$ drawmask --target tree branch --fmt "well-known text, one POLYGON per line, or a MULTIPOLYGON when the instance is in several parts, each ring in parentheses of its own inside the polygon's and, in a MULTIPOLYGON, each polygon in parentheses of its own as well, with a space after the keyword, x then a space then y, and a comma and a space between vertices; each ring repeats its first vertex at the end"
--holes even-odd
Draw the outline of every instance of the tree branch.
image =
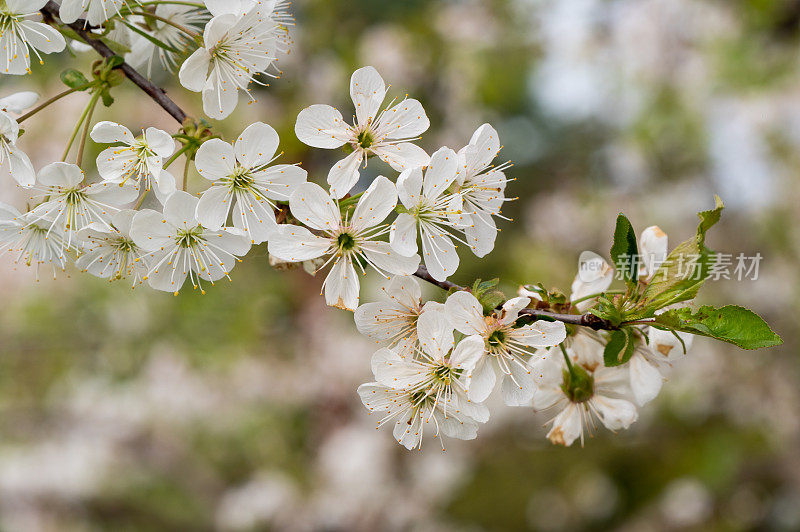
MULTIPOLYGON (((173 101, 168 97, 163 89, 155 85, 125 62, 119 68, 126 76, 177 121, 182 124, 189 116, 173 101)), ((520 311, 520 316, 530 316, 534 318, 553 320, 569 324, 583 326, 598 330, 611 330, 616 328, 607 320, 598 317, 591 314, 563 314, 537 309, 527 308, 520 311)), ((86 30, 90 27, 85 20, 80 19, 75 22, 67 25, 80 36, 83 40, 103 57, 107 59, 116 55, 107 45, 86 30)), ((420 265, 414 276, 445 290, 470 291, 466 288, 449 281, 436 281, 424 266, 420 265)), ((51 0, 41 10, 46 19, 56 21, 58 17, 59 6, 51 0)), ((287 213, 285 209, 277 212, 279 223, 285 222, 287 213)))
MULTIPOLYGON (((127 77, 178 122, 182 125, 188 116, 175 102, 168 97, 163 89, 155 85, 125 62, 119 68, 127 77)), ((107 59, 117 54, 103 42, 95 37, 86 29, 90 27, 85 20, 81 19, 66 25, 79 35, 84 41, 103 57, 107 59)), ((40 10, 47 20, 58 20, 59 5, 51 0, 40 10)))
MULTIPOLYGON (((597 330, 603 329, 608 330, 617 329, 609 321, 598 317, 592 314, 563 314, 540 309, 526 308, 519 312, 520 316, 530 316, 534 318, 554 320, 569 324, 584 326, 597 330)), ((460 291, 469 291, 468 288, 458 285, 449 281, 438 281, 432 277, 424 265, 420 265, 414 276, 418 277, 447 291, 453 290, 460 291)))

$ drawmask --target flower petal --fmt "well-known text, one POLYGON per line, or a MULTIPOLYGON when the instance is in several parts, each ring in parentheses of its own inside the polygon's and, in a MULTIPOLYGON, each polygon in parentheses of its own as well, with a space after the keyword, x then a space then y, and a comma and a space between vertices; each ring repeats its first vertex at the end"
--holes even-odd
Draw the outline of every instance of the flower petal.
POLYGON ((390 144, 376 147, 372 150, 375 155, 388 164, 395 170, 399 172, 418 167, 425 166, 429 163, 430 157, 425 150, 409 142, 404 143, 390 144))
POLYGON ((96 124, 91 131, 90 136, 96 143, 115 143, 119 142, 130 145, 134 142, 134 137, 130 130, 126 127, 116 123, 108 121, 101 121, 96 124))
POLYGON ((418 250, 417 239, 417 223, 415 218, 406 213, 402 213, 397 216, 390 229, 390 244, 395 251, 404 256, 411 256, 416 254, 418 250))
POLYGON ((320 186, 313 183, 303 183, 297 187, 290 200, 290 209, 293 216, 302 223, 314 229, 332 231, 338 228, 341 223, 341 215, 337 206, 328 194, 320 186))
POLYGON ((248 168, 256 168, 267 164, 273 157, 279 145, 279 137, 274 128, 262 122, 256 122, 247 127, 237 139, 234 147, 237 158, 243 167, 248 168))
POLYGON ((459 291, 449 296, 445 303, 446 310, 455 328, 460 332, 467 335, 480 334, 485 330, 485 323, 483 317, 483 308, 474 295, 464 291, 459 291))
POLYGON ((371 184, 359 200, 353 212, 351 223, 353 227, 356 231, 362 231, 374 226, 383 221, 395 208, 397 204, 397 192, 394 184, 387 178, 383 176, 378 176, 371 184))
POLYGON ((327 177, 327 181, 330 186, 331 196, 338 199, 344 197, 353 187, 358 182, 359 176, 359 167, 362 161, 363 155, 361 151, 357 150, 335 164, 330 170, 327 177))
POLYGON ((358 305, 359 297, 359 280, 350 256, 341 257, 335 262, 328 275, 325 282, 325 295, 326 303, 330 306, 334 306, 341 309, 355 311, 358 305))
POLYGON ((363 126, 375 119, 379 108, 385 97, 386 90, 385 82, 375 68, 371 66, 367 66, 357 70, 352 74, 350 84, 350 95, 355 106, 357 123, 363 126))
POLYGON ((304 227, 292 225, 279 226, 277 231, 268 239, 268 250, 269 254, 285 261, 292 262, 300 262, 317 258, 325 254, 330 246, 330 240, 314 235, 304 227))
POLYGON ((219 139, 212 139, 203 143, 197 151, 195 159, 195 164, 198 171, 203 177, 211 181, 214 181, 233 174, 235 168, 236 160, 233 146, 219 139))
POLYGON ((303 143, 313 147, 329 149, 340 148, 352 136, 350 128, 345 122, 340 112, 336 109, 328 105, 316 104, 302 110, 298 115, 295 127, 297 138, 303 143))
POLYGON ((453 150, 443 147, 436 151, 431 157, 430 162, 425 172, 423 183, 423 195, 430 200, 434 200, 440 197, 455 179, 458 168, 457 156, 453 150))

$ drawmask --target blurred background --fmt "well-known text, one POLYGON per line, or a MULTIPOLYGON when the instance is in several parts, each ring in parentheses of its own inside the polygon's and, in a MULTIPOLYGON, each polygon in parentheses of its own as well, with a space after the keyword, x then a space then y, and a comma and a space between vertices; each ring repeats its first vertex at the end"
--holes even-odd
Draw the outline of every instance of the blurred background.
MULTIPOLYGON (((349 115, 348 80, 353 69, 370 63, 391 83, 390 95, 420 98, 433 124, 420 143, 431 152, 443 144, 458 150, 482 122, 493 123, 504 146, 499 161, 513 160, 510 206, 493 254, 481 262, 463 252, 456 283, 498 276, 509 295, 522 283, 538 282, 567 291, 584 248, 607 255, 616 214, 624 210, 639 231, 655 223, 669 234, 673 246, 695 232, 696 211, 711 207, 717 192, 729 206, 708 241, 719 252, 763 255, 758 280, 708 282, 699 302, 746 305, 761 313, 786 341, 781 348, 750 352, 700 338, 632 429, 615 435, 601 428, 582 447, 555 448, 544 437, 549 416, 492 402, 492 416, 475 441, 426 442, 422 452, 407 452, 394 441, 388 427, 377 431, 354 390, 369 379, 372 345, 355 331, 350 313, 326 308, 318 295, 321 278, 270 269, 265 246, 255 247, 227 280, 201 294, 185 289, 178 297, 70 272, 34 283, 34 273, 3 255, 0 264, 0 531, 173 530, 800 530, 800 405, 797 324, 800 239, 800 0, 297 0, 291 5, 297 20, 291 54, 281 60, 282 78, 255 92, 257 103, 241 106, 218 129, 232 140, 252 120, 266 121, 280 131, 284 162, 301 161, 319 183, 340 153, 306 148, 292 132, 298 110, 313 103, 330 103, 349 115)), ((77 93, 27 123, 21 143, 38 168, 57 159, 88 96, 77 93)), ((175 132, 175 123, 128 83, 115 90, 116 106, 99 109, 94 118, 120 121, 135 131, 153 125, 175 132)), ((95 58, 90 52, 71 59, 65 52, 24 78, 0 77, 1 94, 33 87, 46 98, 62 90, 57 74, 68 66, 88 67, 95 58)), ((200 117, 200 97, 181 88, 166 74, 153 75, 189 113, 200 117)), ((0 197, 22 208, 27 200, 10 182, 2 182, 0 197)), ((389 168, 373 159, 360 186, 389 168)), ((374 297, 378 280, 370 277, 361 300, 374 297)), ((193 173, 190 189, 201 191, 203 180, 193 173)), ((101 148, 89 143, 90 162, 101 148)))

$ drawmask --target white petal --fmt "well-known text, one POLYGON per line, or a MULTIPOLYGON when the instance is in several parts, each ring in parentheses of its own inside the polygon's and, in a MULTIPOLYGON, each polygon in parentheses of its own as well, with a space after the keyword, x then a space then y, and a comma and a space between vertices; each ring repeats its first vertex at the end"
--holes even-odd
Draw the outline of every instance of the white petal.
POLYGON ((375 68, 368 66, 357 70, 352 74, 350 84, 350 94, 356 110, 357 124, 364 125, 374 120, 378 110, 385 97, 386 91, 386 87, 384 81, 375 68))
POLYGON ((418 205, 422 199, 423 170, 420 166, 415 168, 407 169, 401 173, 397 180, 397 187, 398 197, 400 201, 406 209, 410 209, 418 205))
MULTIPOLYGON (((457 344, 451 355, 450 360, 453 365, 470 372, 482 358, 485 351, 485 343, 483 338, 479 335, 472 335, 464 338, 457 344)), ((442 320, 452 327, 451 322, 443 315, 442 320)))
POLYGON ((530 404, 533 399, 535 390, 535 381, 531 374, 531 369, 527 367, 523 367, 516 363, 510 363, 511 376, 505 375, 501 388, 504 403, 508 406, 526 406, 530 404))
POLYGON ((30 187, 36 183, 35 169, 27 154, 15 148, 13 151, 9 151, 8 155, 0 164, 0 178, 7 177, 12 178, 20 185, 24 187, 30 187))
POLYGON ((642 406, 656 397, 661 389, 663 382, 663 377, 656 367, 652 366, 641 354, 637 353, 629 360, 630 378, 630 386, 637 404, 642 406))
POLYGON ((471 224, 464 230, 467 242, 475 255, 482 258, 493 250, 498 232, 495 221, 492 216, 482 210, 471 214, 471 224))
POLYGON ((359 167, 363 159, 362 152, 357 150, 347 156, 333 165, 328 174, 327 181, 330 186, 331 196, 338 199, 344 197, 353 187, 358 182, 359 176, 359 167))
POLYGON ((418 250, 417 239, 417 223, 415 218, 408 214, 402 213, 397 216, 390 229, 390 243, 393 249, 403 256, 411 256, 416 254, 418 250))
POLYGON ((436 360, 442 360, 454 346, 453 326, 446 316, 439 312, 421 313, 417 323, 417 332, 419 341, 423 351, 432 357, 436 360))
POLYGON ((0 99, 0 111, 6 111, 18 114, 31 107, 36 103, 40 96, 36 92, 28 91, 15 93, 0 99))
POLYGON ((152 127, 146 129, 144 136, 147 146, 162 158, 168 158, 175 152, 175 142, 171 135, 163 130, 152 127))
POLYGON ((211 181, 214 181, 226 176, 233 174, 236 162, 236 157, 234 153, 234 149, 230 144, 218 139, 212 139, 203 143, 198 150, 195 159, 195 164, 198 171, 203 177, 211 181))
POLYGON ((668 236, 657 226, 650 226, 643 231, 640 237, 639 248, 640 259, 642 262, 640 265, 640 276, 648 277, 654 273, 666 258, 668 253, 668 236))
POLYGON ((88 195, 94 200, 104 204, 120 206, 135 201, 139 194, 139 190, 134 182, 128 181, 124 183, 101 182, 92 184, 84 189, 84 193, 88 195))
POLYGON ((337 206, 331 198, 320 186, 313 183, 303 183, 297 187, 290 200, 290 209, 294 217, 300 222, 314 229, 332 231, 339 227, 341 220, 341 215, 337 206))
POLYGON ((187 89, 194 92, 199 92, 203 90, 206 84, 210 64, 211 56, 205 48, 199 48, 183 62, 179 72, 179 82, 187 89))
POLYGON ((530 304, 530 298, 523 296, 515 297, 508 300, 502 305, 502 313, 501 324, 510 324, 515 322, 518 318, 519 312, 530 304))
POLYGON ((552 427, 547 436, 554 444, 558 444, 566 446, 570 446, 582 433, 581 416, 579 410, 582 406, 575 405, 570 403, 566 408, 555 417, 552 427))
POLYGON ((161 213, 149 209, 145 209, 140 211, 135 215, 131 224, 130 236, 136 245, 141 248, 148 251, 156 251, 174 244, 175 228, 168 223, 161 213))
POLYGON ((424 229, 421 231, 422 253, 423 259, 428 270, 432 277, 438 281, 444 281, 448 277, 456 272, 459 264, 459 258, 455 246, 448 235, 441 233, 434 233, 424 229))
POLYGON ((489 357, 484 357, 484 359, 478 362, 473 371, 467 374, 467 379, 466 384, 468 396, 471 401, 481 402, 487 399, 492 392, 496 384, 496 372, 489 357))
POLYGON ((377 147, 372 150, 379 158, 388 164, 395 170, 399 172, 409 169, 428 165, 430 157, 425 150, 409 142, 395 144, 390 144, 377 147))
POLYGON ((90 134, 92 140, 98 143, 115 143, 119 142, 130 145, 134 142, 134 137, 130 130, 126 127, 116 123, 108 121, 101 121, 94 126, 90 134))
POLYGON ((387 178, 383 176, 378 176, 372 183, 359 200, 355 208, 350 222, 356 231, 362 231, 376 225, 381 222, 393 211, 397 204, 397 192, 394 184, 387 178))
POLYGON ((230 188, 223 186, 212 186, 203 193, 197 205, 196 212, 196 216, 199 223, 205 227, 212 230, 218 230, 224 226, 228 218, 233 198, 230 188))
POLYGON ((325 293, 326 303, 330 306, 353 311, 357 308, 359 299, 359 283, 358 276, 352 264, 352 260, 349 256, 341 258, 335 262, 328 275, 325 282, 325 293))
POLYGON ((566 339, 566 332, 565 325, 560 322, 551 322, 539 320, 533 323, 514 330, 515 339, 524 345, 537 348, 550 347, 558 345, 566 339))
POLYGON ((56 162, 48 165, 40 170, 37 179, 39 183, 45 186, 52 186, 68 188, 72 188, 80 184, 84 177, 82 170, 76 165, 70 163, 60 162, 56 162))
POLYGON ((419 136, 430 127, 430 122, 420 102, 414 99, 405 99, 393 107, 385 111, 375 129, 379 136, 385 136, 390 139, 405 139, 419 136))
POLYGON ((672 332, 651 328, 648 333, 649 339, 649 347, 655 352, 671 360, 674 360, 686 354, 691 347, 694 335, 678 332, 679 339, 672 332), (682 345, 680 340, 684 340, 682 345))
POLYGON ((459 291, 449 296, 445 303, 446 310, 455 328, 460 332, 467 335, 480 334, 484 331, 485 327, 483 312, 483 308, 474 295, 464 291, 459 291))
POLYGON ((420 258, 417 254, 409 257, 401 255, 391 248, 390 244, 386 242, 369 242, 362 245, 361 249, 369 260, 371 262, 381 270, 392 274, 405 275, 411 275, 415 273, 419 266, 420 258))
POLYGON ((275 129, 267 124, 260 122, 256 122, 247 127, 238 138, 235 144, 235 150, 238 161, 246 168, 254 168, 262 166, 268 163, 273 157, 279 145, 279 137, 275 129))
POLYGON ((302 142, 313 147, 331 149, 341 147, 351 136, 350 128, 344 121, 340 112, 331 106, 318 104, 303 109, 298 115, 295 127, 297 138, 302 142))
POLYGON ((437 199, 450 185, 455 180, 457 168, 457 157, 454 151, 446 147, 438 150, 431 156, 430 162, 425 172, 423 184, 423 195, 431 200, 437 199))
POLYGON ((317 258, 325 254, 330 246, 330 240, 314 235, 304 227, 292 225, 280 226, 278 231, 271 236, 268 242, 268 253, 284 261, 298 262, 317 258))
POLYGON ((500 149, 499 135, 496 130, 488 123, 479 127, 474 133, 469 144, 465 150, 465 159, 468 175, 474 175, 490 166, 500 149))
POLYGON ((195 228, 198 224, 196 216, 196 211, 199 199, 183 191, 176 191, 166 202, 163 210, 164 218, 170 223, 177 227, 195 228))
POLYGON ((633 404, 626 400, 603 397, 602 396, 593 398, 593 403, 599 414, 604 425, 611 430, 627 429, 636 420, 638 416, 636 408, 633 404))

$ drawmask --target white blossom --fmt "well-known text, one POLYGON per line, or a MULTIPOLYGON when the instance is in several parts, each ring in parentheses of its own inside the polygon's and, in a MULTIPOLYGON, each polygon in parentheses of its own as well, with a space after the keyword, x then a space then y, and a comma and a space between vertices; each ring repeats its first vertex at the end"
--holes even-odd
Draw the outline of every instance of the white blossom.
POLYGON ((24 262, 27 266, 36 265, 36 276, 38 281, 39 269, 42 265, 48 265, 52 267, 55 278, 57 268, 63 271, 66 267, 67 259, 63 234, 57 230, 52 230, 47 222, 34 218, 30 212, 22 214, 12 206, 0 202, 0 241, 2 253, 10 252, 17 263, 24 262))
POLYGON ((631 394, 627 372, 621 367, 610 368, 599 366, 592 369, 573 362, 571 370, 566 367, 559 348, 552 348, 547 354, 534 362, 532 366, 536 384, 533 400, 534 408, 538 410, 555 409, 560 411, 550 422, 552 426, 547 436, 553 443, 569 446, 579 437, 584 442, 584 427, 594 427, 593 418, 597 417, 604 426, 613 431, 629 428, 638 416, 635 405, 630 401, 631 394))
POLYGON ((31 92, 19 92, 0 99, 0 177, 7 176, 14 179, 19 184, 23 186, 32 186, 35 181, 35 170, 28 156, 16 145, 18 140, 20 127, 10 113, 18 114, 30 107, 38 100, 38 94, 31 92))
POLYGON ((188 276, 193 287, 202 289, 201 280, 213 282, 229 275, 239 257, 244 255, 250 250, 250 240, 238 230, 231 228, 212 230, 205 228, 197 221, 196 214, 198 199, 182 191, 177 191, 164 203, 163 214, 147 209, 138 212, 133 219, 130 234, 135 244, 146 251, 151 252, 148 282, 155 289, 177 294, 188 276))
POLYGON ((398 197, 406 211, 399 214, 391 226, 390 242, 396 251, 404 255, 413 255, 418 251, 417 236, 418 232, 422 243, 422 257, 429 272, 437 281, 442 281, 457 271, 459 259, 453 239, 453 229, 470 226, 470 217, 462 213, 460 198, 447 193, 448 187, 455 181, 458 165, 456 153, 448 148, 442 148, 431 156, 430 162, 425 170, 419 167, 405 170, 400 175, 397 183, 398 197))
POLYGON ((470 247, 476 256, 483 257, 493 250, 498 231, 494 217, 507 219, 500 213, 504 203, 513 199, 505 197, 505 190, 508 179, 503 172, 512 165, 508 163, 495 167, 492 163, 501 148, 497 131, 489 124, 483 124, 474 133, 468 145, 459 151, 459 170, 457 174, 457 194, 459 198, 458 207, 468 214, 470 223, 465 229, 465 236, 470 247))
MULTIPOLYGON (((159 18, 168 20, 176 24, 172 25, 161 20, 153 19, 149 28, 148 35, 175 50, 183 50, 192 45, 191 37, 175 25, 194 30, 201 31, 210 18, 210 14, 205 10, 194 6, 175 4, 158 4, 155 9, 155 13, 159 18)), ((151 40, 139 34, 131 32, 132 42, 129 53, 125 55, 126 62, 136 69, 145 68, 148 76, 152 75, 152 69, 154 58, 158 60, 164 69, 171 71, 176 67, 176 59, 180 56, 171 50, 157 45, 151 40)))
POLYGON ((421 289, 416 279, 410 276, 398 275, 392 277, 381 287, 382 301, 365 303, 359 306, 354 313, 355 324, 360 333, 378 343, 385 343, 402 358, 413 354, 417 344, 417 324, 419 317, 423 312, 442 311, 444 305, 431 301, 422 304, 421 289))
POLYGON ((46 24, 29 19, 40 16, 39 10, 45 6, 48 0, 4 0, 0 5, 0 73, 15 75, 22 75, 30 72, 31 52, 35 54, 42 64, 40 53, 48 54, 62 51, 66 45, 64 37, 54 28, 46 24))
POLYGON ((112 217, 110 226, 93 223, 78 231, 77 238, 83 245, 83 252, 76 261, 76 266, 83 271, 101 278, 106 278, 113 281, 125 278, 130 279, 133 287, 141 284, 146 279, 149 269, 147 254, 136 245, 130 235, 131 224, 136 211, 127 209, 118 212, 112 217))
POLYGON ((268 249, 270 254, 290 262, 300 262, 320 257, 326 257, 326 264, 334 263, 323 285, 327 304, 354 311, 359 302, 359 283, 356 265, 366 275, 365 264, 382 273, 412 275, 419 265, 419 256, 405 257, 395 252, 388 242, 376 240, 390 229, 381 223, 397 205, 397 194, 394 184, 385 177, 379 175, 359 200, 354 210, 348 211, 343 215, 337 202, 318 185, 310 183, 300 185, 290 199, 290 209, 293 216, 306 226, 322 234, 313 234, 304 227, 293 225, 282 226, 269 240, 268 249))
POLYGON ((230 115, 238 104, 239 90, 249 91, 248 87, 257 74, 266 72, 276 59, 279 26, 271 17, 271 3, 239 1, 205 2, 213 17, 206 26, 203 33, 203 45, 182 64, 179 74, 180 83, 191 91, 202 92, 204 112, 212 118, 223 119, 230 115))
POLYGON ((365 406, 372 412, 379 412, 384 415, 377 423, 378 427, 390 421, 395 421, 393 433, 398 442, 410 450, 421 446, 424 433, 433 429, 433 436, 441 438, 441 434, 460 439, 474 439, 477 434, 478 424, 488 421, 489 413, 486 407, 467 398, 462 377, 472 369, 483 353, 483 340, 478 336, 468 336, 455 345, 452 326, 442 312, 423 313, 417 324, 420 346, 419 355, 415 358, 410 357, 402 358, 394 351, 384 348, 375 353, 371 362, 376 381, 359 386, 358 392, 365 406))
POLYGON ((274 161, 279 142, 278 134, 271 126, 257 121, 245 129, 233 145, 218 139, 212 139, 202 144, 195 157, 196 168, 203 177, 212 182, 212 186, 203 193, 198 205, 197 217, 200 223, 210 229, 218 229, 224 226, 233 207, 233 225, 246 233, 252 243, 257 244, 266 241, 277 229, 275 214, 276 201, 287 201, 300 184, 306 182, 307 172, 298 166, 285 164, 268 166, 274 161))
POLYGON ((350 83, 350 93, 356 112, 353 125, 348 124, 338 110, 328 105, 316 104, 302 110, 298 115, 295 129, 298 139, 310 146, 327 149, 333 149, 345 146, 352 149, 352 153, 335 164, 328 174, 327 181, 331 188, 331 195, 336 198, 344 197, 358 181, 360 164, 365 164, 369 155, 375 155, 392 166, 395 170, 400 171, 429 164, 429 157, 425 151, 411 142, 428 129, 430 122, 420 102, 414 99, 404 99, 395 105, 380 111, 387 90, 384 81, 373 67, 369 66, 354 71, 350 83))
POLYGON ((121 8, 126 7, 131 7, 140 3, 136 0, 61 0, 59 12, 59 16, 63 22, 69 24, 75 22, 85 13, 87 13, 86 20, 90 25, 95 26, 101 25, 110 18, 117 15, 121 15, 121 8))
POLYGON ((128 128, 114 122, 102 121, 93 126, 90 136, 97 143, 120 143, 121 145, 107 148, 100 153, 96 161, 99 174, 105 180, 112 183, 126 183, 130 179, 137 189, 143 186, 146 191, 153 188, 162 204, 176 189, 175 177, 162 168, 165 162, 175 151, 175 142, 169 133, 153 127, 146 128, 139 137, 135 137, 128 128))
POLYGON ((120 183, 102 182, 86 185, 84 173, 77 165, 63 162, 57 162, 44 167, 38 174, 35 189, 41 191, 48 199, 30 212, 33 221, 45 221, 51 230, 55 229, 64 234, 64 242, 67 247, 72 247, 75 233, 93 222, 109 228, 111 216, 119 211, 119 207, 136 199, 138 191, 132 183, 120 183))
POLYGON ((500 379, 503 398, 506 405, 517 406, 528 404, 533 396, 535 384, 529 363, 535 350, 557 345, 566 339, 566 330, 563 323, 540 320, 520 327, 515 326, 520 311, 529 305, 530 299, 526 297, 513 298, 504 303, 501 311, 484 316, 483 307, 471 292, 460 291, 449 296, 445 304, 446 313, 457 330, 463 334, 479 336, 484 343, 483 354, 467 377, 467 387, 469 398, 474 401, 483 402, 491 393, 500 379))

